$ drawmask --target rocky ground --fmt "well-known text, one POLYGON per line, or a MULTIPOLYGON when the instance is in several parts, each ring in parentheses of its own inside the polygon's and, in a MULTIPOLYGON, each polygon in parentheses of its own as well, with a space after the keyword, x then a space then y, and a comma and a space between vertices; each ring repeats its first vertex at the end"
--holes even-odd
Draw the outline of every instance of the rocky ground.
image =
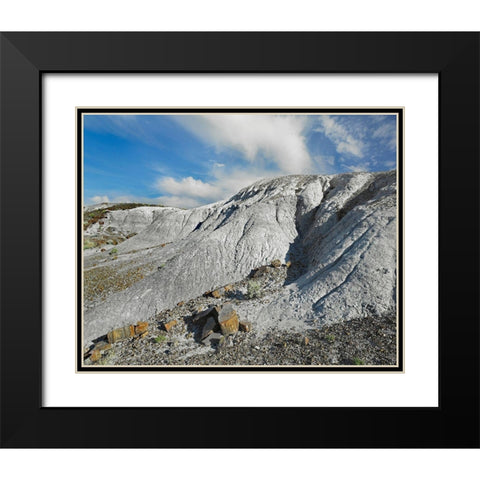
POLYGON ((223 335, 219 332, 214 332, 202 339, 207 316, 201 314, 215 306, 219 308, 229 303, 239 313, 260 302, 266 304, 286 282, 294 266, 277 264, 266 265, 252 271, 248 278, 234 284, 230 284, 189 301, 179 303, 175 308, 159 312, 148 320, 148 330, 114 343, 108 343, 106 335, 96 339, 87 351, 84 365, 143 366, 264 366, 287 365, 293 366, 314 365, 396 365, 396 317, 372 317, 334 323, 317 327, 314 323, 304 332, 272 329, 263 330, 250 324, 243 325, 248 331, 242 331, 242 318, 239 314, 240 329, 230 335, 223 335), (98 344, 97 354, 91 355, 98 344))
POLYGON ((187 210, 169 207, 130 204, 98 205, 84 211, 83 300, 82 340, 87 365, 396 365, 397 247, 397 204, 396 171, 329 175, 294 175, 261 180, 241 190, 229 199, 187 210))
POLYGON ((255 324, 257 330, 275 329, 303 331, 315 321, 320 325, 369 317, 384 318, 396 310, 396 184, 395 171, 371 173, 350 173, 331 176, 313 175, 295 175, 262 180, 245 188, 227 200, 187 210, 156 206, 144 206, 114 210, 98 208, 86 213, 84 263, 86 300, 83 325, 84 346, 109 330, 152 318, 155 314, 175 307, 179 302, 197 298, 205 292, 230 283, 241 282, 254 269, 278 259, 283 263, 292 262, 292 272, 282 288, 266 303, 242 303, 239 307, 240 317, 255 324), (107 243, 117 241, 117 245, 107 243))

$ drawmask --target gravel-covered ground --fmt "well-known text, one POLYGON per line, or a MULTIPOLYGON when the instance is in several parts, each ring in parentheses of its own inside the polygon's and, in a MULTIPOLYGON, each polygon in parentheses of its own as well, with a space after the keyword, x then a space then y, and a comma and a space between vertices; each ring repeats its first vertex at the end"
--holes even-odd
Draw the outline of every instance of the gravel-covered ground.
POLYGON ((270 329, 265 331, 253 325, 252 331, 246 332, 240 331, 228 337, 222 338, 217 334, 202 341, 203 321, 194 321, 195 315, 214 305, 221 305, 227 301, 238 307, 249 303, 258 302, 268 303, 268 298, 288 280, 289 270, 285 264, 276 268, 269 266, 260 267, 245 280, 181 304, 173 309, 161 312, 149 320, 149 331, 143 336, 130 338, 113 344, 96 363, 86 358, 85 365, 148 366, 258 366, 361 365, 396 365, 397 350, 396 317, 365 318, 325 325, 313 325, 302 332, 270 329), (257 282, 260 292, 256 298, 248 298, 248 283, 257 282), (177 323, 167 330, 164 325, 172 321, 177 323))
POLYGON ((152 335, 138 339, 130 339, 116 345, 100 361, 100 365, 109 365, 216 366, 221 365, 249 366, 348 365, 396 365, 396 320, 392 318, 385 319, 366 319, 351 321, 322 328, 309 330, 304 335, 285 332, 271 332, 261 337, 253 333, 239 332, 228 339, 225 346, 217 347, 213 341, 211 346, 198 345, 192 337, 182 337, 177 333, 155 332, 164 337, 158 344, 152 335))

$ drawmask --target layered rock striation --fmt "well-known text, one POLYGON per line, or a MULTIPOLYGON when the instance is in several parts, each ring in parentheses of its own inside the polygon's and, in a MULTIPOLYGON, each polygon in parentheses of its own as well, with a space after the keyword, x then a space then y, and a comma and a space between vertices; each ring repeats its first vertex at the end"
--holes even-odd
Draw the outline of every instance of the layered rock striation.
POLYGON ((93 225, 86 230, 85 235, 97 235, 104 227, 137 234, 115 247, 115 256, 97 249, 84 253, 85 276, 95 270, 101 283, 101 270, 114 269, 120 275, 134 268, 142 272, 138 281, 95 299, 84 312, 84 344, 112 329, 146 320, 162 311, 228 284, 242 280, 255 269, 278 259, 283 263, 291 262, 287 277, 281 289, 257 302, 240 302, 235 307, 240 319, 251 323, 258 332, 274 328, 301 331, 312 326, 393 314, 396 307, 397 198, 395 171, 374 173, 352 173, 326 176, 316 175, 294 175, 262 180, 243 189, 228 200, 189 210, 155 207, 141 207, 130 210, 109 212, 102 225, 93 225))

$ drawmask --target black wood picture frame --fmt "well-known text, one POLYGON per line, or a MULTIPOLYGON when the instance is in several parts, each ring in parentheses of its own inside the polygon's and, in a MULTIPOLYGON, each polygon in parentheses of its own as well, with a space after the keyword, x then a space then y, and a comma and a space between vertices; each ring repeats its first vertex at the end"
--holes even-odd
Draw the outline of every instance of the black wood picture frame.
POLYGON ((479 228, 479 71, 480 33, 467 33, 284 33, 147 33, 42 33, 8 32, 0 36, 1 232, 1 446, 13 448, 41 447, 244 448, 404 448, 479 448, 479 307, 478 302, 479 228), (54 72, 169 73, 435 73, 439 74, 439 408, 379 408, 232 408, 42 408, 42 75, 54 72), (210 418, 219 411, 223 419, 233 419, 236 428, 209 429, 210 418), (102 426, 100 435, 92 432, 93 426, 102 426))

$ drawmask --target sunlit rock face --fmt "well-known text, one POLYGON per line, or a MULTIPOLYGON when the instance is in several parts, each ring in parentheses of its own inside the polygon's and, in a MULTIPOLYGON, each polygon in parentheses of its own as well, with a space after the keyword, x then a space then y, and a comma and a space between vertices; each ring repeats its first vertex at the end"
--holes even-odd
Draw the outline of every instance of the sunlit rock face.
POLYGON ((375 173, 352 173, 336 175, 294 175, 262 180, 243 189, 228 200, 188 210, 174 208, 144 207, 108 213, 102 225, 91 225, 85 233, 87 237, 107 228, 132 237, 115 247, 115 260, 110 253, 111 245, 102 253, 99 248, 84 252, 85 275, 97 271, 101 282, 102 269, 113 269, 120 279, 134 270, 141 273, 133 281, 126 281, 111 293, 101 296, 89 304, 84 313, 84 343, 88 342, 113 328, 146 320, 162 310, 171 308, 179 302, 194 298, 205 292, 244 279, 254 269, 278 259, 283 263, 292 262, 285 284, 276 294, 258 302, 241 302, 235 306, 240 318, 251 322, 258 331, 269 328, 304 330, 314 326, 370 316, 391 315, 396 310, 397 201, 395 171, 375 173))

